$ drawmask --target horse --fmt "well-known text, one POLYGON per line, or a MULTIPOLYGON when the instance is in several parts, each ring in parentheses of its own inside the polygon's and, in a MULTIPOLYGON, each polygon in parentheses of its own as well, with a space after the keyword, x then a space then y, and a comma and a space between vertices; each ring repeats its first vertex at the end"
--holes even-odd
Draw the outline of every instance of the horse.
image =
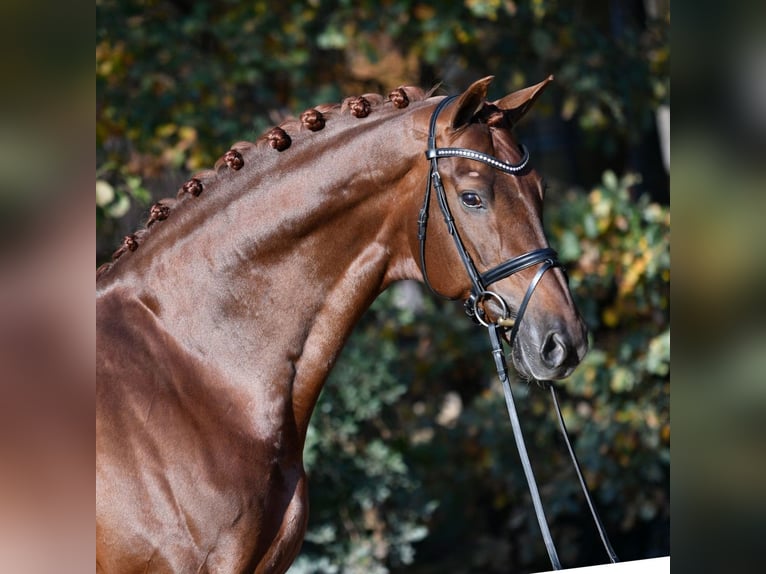
POLYGON ((198 173, 183 184, 176 196, 153 204, 145 227, 125 238, 110 262, 97 269, 96 572, 158 572, 283 573, 299 553, 307 525, 308 499, 302 453, 310 418, 325 380, 356 322, 377 296, 397 280, 421 280, 445 298, 469 301, 482 322, 514 321, 522 304, 529 304, 509 351, 518 374, 528 379, 553 380, 568 376, 587 352, 586 329, 561 270, 535 275, 538 258, 504 273, 492 272, 493 291, 473 291, 478 280, 520 254, 551 252, 542 225, 543 183, 511 131, 553 78, 487 102, 492 75, 450 98, 405 85, 385 96, 369 94, 311 108, 250 142, 235 143, 209 171, 198 173), (424 184, 430 194, 432 180, 439 184, 439 202, 423 201, 424 184), (429 139, 453 153, 423 155, 429 139), (445 224, 432 221, 446 208, 445 224), (533 297, 527 288, 533 279, 536 286, 533 297))

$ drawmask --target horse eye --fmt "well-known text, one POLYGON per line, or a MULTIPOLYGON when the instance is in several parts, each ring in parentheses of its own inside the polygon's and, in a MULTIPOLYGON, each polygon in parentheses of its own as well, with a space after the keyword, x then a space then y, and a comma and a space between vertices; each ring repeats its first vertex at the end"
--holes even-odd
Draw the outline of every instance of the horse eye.
POLYGON ((481 197, 477 193, 473 192, 464 192, 461 196, 462 203, 469 208, 476 209, 482 207, 482 202, 481 197))

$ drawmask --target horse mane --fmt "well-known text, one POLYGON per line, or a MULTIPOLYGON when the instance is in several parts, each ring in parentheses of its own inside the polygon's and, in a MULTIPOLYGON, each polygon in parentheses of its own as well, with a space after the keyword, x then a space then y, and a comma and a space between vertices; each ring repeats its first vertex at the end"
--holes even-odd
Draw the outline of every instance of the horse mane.
POLYGON ((241 141, 234 144, 216 161, 213 168, 195 173, 178 189, 176 197, 160 199, 150 207, 148 218, 142 228, 124 237, 120 245, 113 253, 112 260, 99 266, 96 271, 97 283, 113 269, 118 260, 130 252, 136 251, 157 224, 165 220, 182 205, 193 200, 204 193, 214 191, 216 184, 222 180, 218 176, 225 170, 240 170, 245 164, 244 154, 254 150, 259 151, 268 147, 282 153, 292 145, 292 138, 300 136, 307 130, 311 132, 322 130, 330 119, 337 121, 343 118, 364 118, 387 105, 396 110, 406 108, 410 103, 423 101, 432 96, 439 87, 439 84, 427 91, 415 86, 399 86, 386 96, 369 93, 354 97, 347 97, 341 103, 317 105, 304 111, 298 118, 288 118, 279 125, 268 130, 254 141, 241 141))

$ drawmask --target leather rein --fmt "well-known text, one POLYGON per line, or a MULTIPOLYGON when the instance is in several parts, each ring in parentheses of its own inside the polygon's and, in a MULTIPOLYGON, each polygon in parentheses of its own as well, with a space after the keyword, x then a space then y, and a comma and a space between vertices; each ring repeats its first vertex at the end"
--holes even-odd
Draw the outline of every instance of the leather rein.
MULTIPOLYGON (((418 217, 418 237, 420 245, 420 262, 425 284, 437 295, 443 297, 430 283, 426 270, 425 245, 431 193, 435 190, 440 210, 472 285, 471 292, 464 304, 468 316, 488 329, 496 370, 502 385, 515 440, 542 535, 553 569, 558 571, 562 568, 544 512, 539 492, 524 440, 510 384, 507 365, 502 345, 503 338, 501 330, 511 329, 509 345, 512 349, 524 313, 537 285, 547 271, 555 267, 563 268, 555 251, 549 247, 533 250, 513 258, 482 273, 478 271, 462 241, 450 210, 438 168, 439 158, 461 157, 481 162, 510 175, 517 175, 525 169, 529 161, 529 151, 522 144, 523 158, 518 164, 511 164, 479 151, 462 148, 436 148, 436 124, 439 113, 458 96, 450 96, 443 99, 434 110, 430 120, 426 158, 432 162, 423 204, 418 217), (534 265, 540 265, 529 286, 513 319, 509 306, 501 296, 487 288, 492 284, 534 265), (501 316, 494 321, 489 318, 481 304, 491 298, 500 306, 501 316)), ((561 412, 555 387, 550 381, 538 381, 550 390, 562 435, 596 527, 610 561, 615 564, 618 560, 593 503, 578 460, 572 447, 561 412)))

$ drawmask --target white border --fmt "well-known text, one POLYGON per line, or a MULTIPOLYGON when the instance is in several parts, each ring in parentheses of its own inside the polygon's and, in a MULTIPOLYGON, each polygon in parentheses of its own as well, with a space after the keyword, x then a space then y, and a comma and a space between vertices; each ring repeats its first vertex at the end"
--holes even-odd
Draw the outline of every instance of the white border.
MULTIPOLYGON (((575 574, 670 574, 670 556, 664 557, 613 564, 567 569, 563 571, 575 574)), ((556 571, 547 571, 539 574, 552 574, 556 571)))

